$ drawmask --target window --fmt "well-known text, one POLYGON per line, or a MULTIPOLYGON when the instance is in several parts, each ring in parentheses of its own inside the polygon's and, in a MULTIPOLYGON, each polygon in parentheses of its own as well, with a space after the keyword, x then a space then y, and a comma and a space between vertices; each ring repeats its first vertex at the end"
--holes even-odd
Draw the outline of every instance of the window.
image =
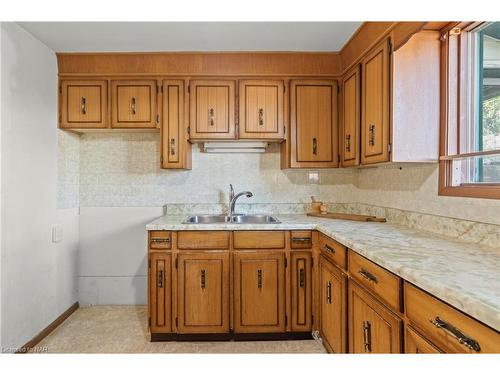
POLYGON ((440 173, 440 195, 449 195, 500 199, 500 22, 484 22, 480 23, 459 23, 445 30, 442 35, 442 115, 440 173))

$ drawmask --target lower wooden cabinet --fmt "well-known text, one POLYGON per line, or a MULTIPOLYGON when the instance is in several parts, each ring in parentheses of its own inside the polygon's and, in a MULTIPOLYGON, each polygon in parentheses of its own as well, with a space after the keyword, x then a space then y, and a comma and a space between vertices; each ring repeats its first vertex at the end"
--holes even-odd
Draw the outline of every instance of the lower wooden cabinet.
POLYGON ((178 322, 177 327, 179 333, 225 333, 229 331, 229 252, 187 252, 178 254, 178 322))
POLYGON ((349 351, 352 353, 401 353, 401 327, 402 323, 400 318, 383 305, 372 295, 354 282, 349 279, 349 292, 348 296, 349 304, 348 324, 349 326, 349 351))
POLYGON ((405 330, 405 353, 412 354, 437 354, 442 353, 441 351, 421 335, 410 326, 407 326, 405 330))
POLYGON ((250 252, 236 251, 234 255, 234 333, 261 333, 284 332, 286 328, 285 315, 285 254, 281 251, 268 251, 250 252))
POLYGON ((152 333, 168 333, 172 332, 172 297, 171 292, 172 288, 171 283, 171 253, 151 253, 149 260, 149 279, 150 329, 152 333))
POLYGON ((347 276, 321 255, 319 267, 320 276, 319 281, 320 297, 319 301, 320 309, 320 334, 328 350, 335 353, 345 353, 347 348, 346 325, 346 288, 347 276))
POLYGON ((296 332, 305 331, 311 331, 312 327, 312 256, 310 252, 292 252, 290 257, 291 261, 291 280, 290 284, 291 300, 291 330, 296 332))

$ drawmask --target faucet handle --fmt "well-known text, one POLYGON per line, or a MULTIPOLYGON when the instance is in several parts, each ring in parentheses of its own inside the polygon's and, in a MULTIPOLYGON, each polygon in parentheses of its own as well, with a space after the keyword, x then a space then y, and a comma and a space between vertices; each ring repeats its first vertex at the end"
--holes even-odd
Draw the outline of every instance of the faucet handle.
POLYGON ((230 192, 229 195, 230 201, 234 196, 234 189, 232 184, 229 184, 230 188, 230 192))

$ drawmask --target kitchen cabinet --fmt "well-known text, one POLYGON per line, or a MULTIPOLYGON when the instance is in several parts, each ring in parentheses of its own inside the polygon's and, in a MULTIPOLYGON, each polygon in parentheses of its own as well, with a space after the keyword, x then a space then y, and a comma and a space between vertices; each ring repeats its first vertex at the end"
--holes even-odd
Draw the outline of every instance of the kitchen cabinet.
POLYGON ((161 136, 161 167, 167 169, 191 169, 191 145, 188 141, 188 136, 186 116, 186 107, 185 84, 183 80, 162 80, 162 116, 160 136, 161 136))
POLYGON ((239 116, 238 133, 240 139, 283 139, 284 135, 284 95, 285 87, 283 81, 279 80, 241 80, 239 83, 239 116))
POLYGON ((190 105, 190 139, 194 140, 219 139, 234 139, 236 135, 235 124, 235 80, 191 80, 189 83, 190 105))
POLYGON ((178 282, 178 320, 177 327, 179 333, 224 333, 229 332, 229 256, 228 251, 212 252, 182 252, 178 254, 177 264, 178 282))
POLYGON ((163 252, 150 253, 149 260, 149 307, 150 329, 152 333, 168 333, 172 332, 172 309, 171 262, 172 257, 171 253, 163 252))
POLYGON ((285 254, 281 251, 235 251, 234 256, 234 333, 261 333, 284 332, 286 328, 285 315, 285 254))
POLYGON ((341 124, 341 137, 340 148, 341 162, 343 167, 354 166, 359 165, 360 161, 360 121, 361 117, 360 108, 360 68, 357 66, 350 70, 343 79, 341 93, 341 100, 342 106, 341 115, 342 119, 341 124))
POLYGON ((159 115, 157 111, 157 98, 159 90, 156 80, 111 80, 111 128, 156 128, 160 121, 159 115))
POLYGON ((373 296, 353 281, 349 279, 348 288, 349 292, 348 296, 349 306, 348 322, 349 330, 349 353, 401 353, 401 318, 387 308, 373 296))
POLYGON ((312 325, 312 257, 311 252, 299 251, 301 252, 292 252, 290 256, 291 262, 291 280, 290 284, 291 298, 291 331, 303 331, 310 332, 312 325))
POLYGON ((338 148, 337 81, 325 80, 292 80, 290 84, 290 157, 289 168, 329 168, 338 167, 339 161, 338 148))
POLYGON ((327 259, 323 256, 320 256, 319 267, 319 283, 320 299, 319 303, 320 311, 320 333, 325 345, 330 352, 337 353, 347 353, 347 339, 346 332, 347 328, 346 313, 346 294, 347 276, 327 259))
POLYGON ((414 329, 410 326, 406 326, 405 333, 405 353, 410 354, 438 354, 442 352, 414 329))
POLYGON ((60 127, 70 129, 106 128, 108 125, 107 116, 108 90, 107 81, 103 80, 61 80, 59 90, 60 115, 59 118, 60 127))
POLYGON ((389 40, 385 40, 370 51, 367 56, 363 59, 361 65, 362 69, 361 78, 362 85, 361 94, 362 111, 361 112, 362 123, 361 128, 361 160, 362 164, 370 164, 389 161, 390 112, 389 104, 390 54, 389 40))

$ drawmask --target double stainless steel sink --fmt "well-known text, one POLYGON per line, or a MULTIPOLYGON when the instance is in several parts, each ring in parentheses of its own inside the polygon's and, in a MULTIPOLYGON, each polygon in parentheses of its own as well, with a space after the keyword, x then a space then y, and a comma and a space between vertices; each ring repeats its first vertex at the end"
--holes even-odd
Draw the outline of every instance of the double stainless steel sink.
POLYGON ((183 223, 186 224, 207 224, 222 223, 245 224, 272 224, 281 223, 278 219, 272 216, 266 215, 238 215, 197 215, 188 217, 183 223))

